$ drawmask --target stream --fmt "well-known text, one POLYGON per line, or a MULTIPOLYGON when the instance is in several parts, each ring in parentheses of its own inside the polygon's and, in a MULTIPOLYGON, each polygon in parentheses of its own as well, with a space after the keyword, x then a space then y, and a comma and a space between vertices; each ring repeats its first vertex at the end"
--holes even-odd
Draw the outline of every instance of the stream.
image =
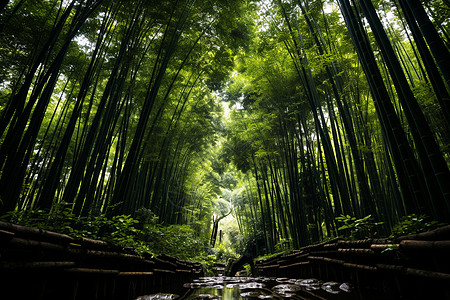
POLYGON ((362 290, 353 288, 350 283, 326 282, 315 279, 297 279, 266 277, 228 277, 220 276, 218 277, 202 277, 191 282, 183 285, 183 289, 180 294, 162 293, 140 296, 135 300, 167 300, 176 299, 180 300, 207 299, 229 300, 246 299, 283 299, 287 298, 294 299, 317 300, 345 300, 368 299, 387 299, 375 291, 362 290))

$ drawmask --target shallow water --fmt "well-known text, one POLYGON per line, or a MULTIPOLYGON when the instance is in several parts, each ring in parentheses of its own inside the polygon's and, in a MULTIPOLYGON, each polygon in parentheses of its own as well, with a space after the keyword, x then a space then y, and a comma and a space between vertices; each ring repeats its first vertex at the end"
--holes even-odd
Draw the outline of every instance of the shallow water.
POLYGON ((325 282, 315 279, 298 279, 267 277, 228 277, 220 276, 218 277, 203 277, 183 285, 184 291, 178 295, 174 294, 157 294, 142 296, 136 300, 167 300, 176 299, 180 300, 207 299, 232 300, 243 299, 301 299, 322 300, 326 299, 333 300, 378 299, 384 299, 372 291, 363 291, 358 289, 354 289, 350 283, 329 282, 325 282))

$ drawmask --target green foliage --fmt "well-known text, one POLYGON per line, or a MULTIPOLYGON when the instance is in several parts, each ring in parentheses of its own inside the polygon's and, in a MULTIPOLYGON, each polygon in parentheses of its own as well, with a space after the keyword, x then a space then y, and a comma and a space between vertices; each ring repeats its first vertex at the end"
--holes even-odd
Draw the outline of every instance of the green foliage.
POLYGON ((404 235, 413 234, 419 233, 435 229, 440 226, 446 225, 445 224, 434 220, 430 220, 429 216, 412 214, 402 217, 400 220, 393 228, 391 237, 396 237, 404 235))
POLYGON ((283 238, 282 240, 281 238, 275 246, 275 251, 278 252, 282 252, 292 250, 292 247, 293 243, 292 238, 287 239, 283 238))
POLYGON ((133 218, 129 215, 119 215, 108 218, 104 215, 95 216, 83 218, 75 216, 68 207, 61 205, 61 209, 51 211, 37 210, 17 211, 11 212, 1 217, 1 219, 7 221, 26 226, 29 226, 70 235, 76 237, 83 237, 101 240, 126 248, 133 248, 138 254, 149 253, 154 255, 165 254, 187 260, 197 260, 202 257, 207 249, 207 238, 197 235, 195 231, 188 225, 177 225, 163 226, 157 223, 158 218, 149 210, 145 209, 139 209, 138 214, 139 220, 133 218))
POLYGON ((207 276, 213 276, 215 275, 214 270, 215 263, 217 262, 217 258, 215 255, 211 254, 207 255, 203 256, 205 257, 199 258, 198 262, 202 263, 203 269, 206 277, 207 276))
POLYGON ((215 246, 216 247, 210 250, 213 251, 213 252, 217 260, 223 263, 225 263, 230 259, 234 259, 238 258, 238 255, 233 247, 228 247, 223 243, 219 243, 219 244, 215 246))
POLYGON ((393 244, 387 247, 383 250, 382 249, 381 253, 387 253, 393 251, 398 250, 399 246, 397 244, 393 244))
POLYGON ((151 250, 141 239, 142 231, 136 227, 139 222, 128 215, 119 215, 108 218, 104 215, 89 217, 78 217, 72 213, 70 208, 63 204, 61 204, 51 211, 39 210, 13 211, 5 215, 0 219, 18 224, 56 232, 76 237, 82 237, 101 240, 126 248, 132 248, 138 253, 151 252, 151 250))
POLYGON ((191 227, 187 225, 172 225, 168 226, 154 225, 147 225, 143 230, 143 234, 142 239, 150 248, 154 254, 165 254, 188 260, 195 260, 202 256, 205 252, 208 246, 207 239, 197 235, 191 227))
POLYGON ((338 222, 343 224, 338 229, 340 232, 345 230, 350 233, 349 239, 372 238, 375 234, 375 227, 384 223, 382 222, 375 222, 374 218, 370 214, 360 219, 358 219, 349 215, 342 215, 335 218, 338 222))

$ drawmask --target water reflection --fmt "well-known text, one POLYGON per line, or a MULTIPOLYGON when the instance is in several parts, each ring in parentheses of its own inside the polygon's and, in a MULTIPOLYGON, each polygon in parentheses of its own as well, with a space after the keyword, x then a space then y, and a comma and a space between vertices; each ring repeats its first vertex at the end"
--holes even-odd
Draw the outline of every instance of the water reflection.
POLYGON ((206 299, 234 300, 241 299, 284 299, 288 298, 297 299, 347 300, 362 299, 381 299, 372 293, 363 292, 359 289, 355 289, 348 283, 340 283, 331 281, 327 282, 312 278, 308 279, 274 278, 276 277, 259 277, 255 278, 247 277, 203 277, 183 285, 185 289, 186 293, 181 293, 182 297, 172 294, 158 294, 142 296, 136 300, 169 300, 174 299, 183 300, 206 299))
POLYGON ((224 288, 220 289, 210 288, 202 288, 194 290, 193 292, 188 295, 185 299, 220 299, 224 300, 229 299, 229 300, 236 299, 243 299, 240 295, 240 289, 237 287, 234 287, 230 288, 224 288))

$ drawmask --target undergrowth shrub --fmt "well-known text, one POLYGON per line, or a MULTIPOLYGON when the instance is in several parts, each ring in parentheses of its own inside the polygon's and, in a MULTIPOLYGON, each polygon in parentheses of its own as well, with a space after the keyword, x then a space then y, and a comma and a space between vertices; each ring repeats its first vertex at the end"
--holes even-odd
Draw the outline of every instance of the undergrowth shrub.
POLYGON ((393 228, 391 237, 398 237, 404 235, 414 234, 423 232, 435 229, 446 224, 434 220, 430 220, 430 217, 426 215, 420 215, 412 214, 402 217, 400 220, 393 228))
POLYGON ((76 237, 82 237, 101 240, 126 248, 132 248, 139 254, 148 253, 154 255, 164 254, 186 260, 193 260, 197 261, 203 257, 208 247, 208 237, 198 235, 189 225, 172 225, 164 226, 160 224, 157 216, 147 209, 141 209, 136 212, 136 219, 128 215, 118 215, 109 218, 105 215, 82 217, 75 216, 67 205, 61 204, 49 211, 40 210, 13 211, 1 217, 1 220, 21 225, 28 226, 70 235, 76 237))

